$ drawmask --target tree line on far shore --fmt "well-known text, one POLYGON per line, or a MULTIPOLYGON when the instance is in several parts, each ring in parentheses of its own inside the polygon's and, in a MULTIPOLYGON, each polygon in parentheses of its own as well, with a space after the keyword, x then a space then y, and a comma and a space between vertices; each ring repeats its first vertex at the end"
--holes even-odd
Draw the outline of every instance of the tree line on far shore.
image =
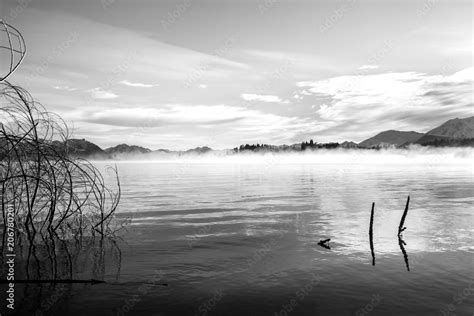
POLYGON ((336 142, 324 143, 320 143, 314 142, 312 138, 310 141, 304 141, 299 144, 289 145, 279 145, 281 146, 266 144, 247 144, 243 145, 243 144, 238 147, 233 148, 233 152, 258 151, 272 151, 276 152, 281 151, 304 151, 308 149, 332 149, 337 148, 342 145, 336 142))

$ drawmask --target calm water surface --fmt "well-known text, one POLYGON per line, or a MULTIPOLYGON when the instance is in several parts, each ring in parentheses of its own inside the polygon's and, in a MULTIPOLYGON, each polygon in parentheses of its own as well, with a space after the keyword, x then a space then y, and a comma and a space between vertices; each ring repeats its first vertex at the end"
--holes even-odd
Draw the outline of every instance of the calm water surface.
MULTIPOLYGON (((117 166, 120 174, 123 193, 118 217, 132 219, 121 243, 122 257, 119 271, 109 267, 105 276, 106 284, 74 288, 71 295, 51 311, 73 315, 118 315, 215 315, 474 315, 474 278, 473 211, 474 189, 472 164, 435 166, 424 164, 411 165, 305 164, 268 164, 119 162, 117 166), (412 197, 403 235, 407 257, 406 262, 397 237, 398 226, 408 195, 412 197), (371 203, 375 201, 374 242, 376 261, 372 267, 368 231, 371 203), (331 238, 329 250, 318 245, 318 240, 331 238)), ((96 163, 102 169, 107 163, 96 163)))

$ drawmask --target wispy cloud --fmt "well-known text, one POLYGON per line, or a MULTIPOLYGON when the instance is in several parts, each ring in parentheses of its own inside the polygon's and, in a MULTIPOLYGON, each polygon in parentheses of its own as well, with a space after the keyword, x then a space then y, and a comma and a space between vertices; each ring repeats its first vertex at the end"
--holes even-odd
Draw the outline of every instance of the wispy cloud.
POLYGON ((431 75, 414 72, 388 73, 360 76, 342 76, 311 82, 301 82, 297 85, 318 96, 328 97, 330 101, 320 105, 317 113, 321 119, 338 123, 327 132, 341 135, 350 134, 359 140, 383 129, 399 129, 425 131, 450 118, 472 116, 472 86, 474 75, 473 68, 468 68, 450 75, 431 75))
POLYGON ((377 69, 380 67, 377 65, 364 65, 358 68, 360 70, 368 70, 377 69))
MULTIPOLYGON (((313 138, 319 141, 359 140, 386 128, 422 131, 450 118, 472 115, 472 82, 466 79, 473 75, 468 70, 449 75, 456 70, 471 67, 471 17, 467 6, 437 3, 448 9, 424 16, 422 25, 426 27, 427 33, 407 33, 418 21, 416 2, 401 10, 407 28, 386 28, 387 23, 397 23, 398 16, 388 13, 386 6, 377 7, 377 14, 385 18, 372 20, 361 36, 359 27, 366 22, 362 14, 353 17, 311 43, 307 39, 314 35, 314 21, 327 19, 326 3, 321 10, 307 10, 306 5, 295 4, 295 11, 273 10, 274 19, 248 16, 248 29, 242 29, 240 16, 229 11, 227 5, 216 5, 213 12, 203 11, 192 19, 182 20, 172 32, 156 32, 148 35, 149 21, 159 12, 168 12, 166 1, 157 1, 133 8, 135 14, 128 14, 132 22, 125 26, 117 24, 114 15, 105 15, 98 20, 93 11, 70 4, 61 5, 61 15, 40 5, 31 6, 18 15, 16 22, 35 51, 15 74, 15 81, 23 82, 47 108, 74 122, 76 136, 98 140, 99 145, 125 142, 172 148, 208 144, 207 138, 214 137, 218 148, 245 142, 289 143, 313 138), (220 10, 227 17, 216 22, 209 38, 208 23, 202 23, 201 18, 207 19, 220 10), (126 138, 143 123, 151 129, 137 132, 136 138, 126 138), (282 19, 297 26, 301 36, 295 36, 282 19), (84 102, 84 93, 91 99, 100 99, 93 103, 84 102), (448 34, 442 34, 448 25, 453 27, 448 34), (181 32, 189 28, 196 32, 181 32), (389 68, 393 73, 382 73, 389 68), (358 75, 342 76, 351 72, 358 75)), ((116 6, 117 14, 130 7, 116 6)))
POLYGON ((128 86, 133 87, 150 88, 159 86, 159 84, 148 84, 136 82, 131 82, 127 80, 123 80, 118 83, 128 86))
POLYGON ((242 100, 243 99, 247 101, 255 101, 268 102, 279 103, 283 102, 283 101, 280 97, 272 95, 263 95, 255 94, 243 93, 242 95, 241 93, 242 100))
POLYGON ((54 89, 59 90, 69 91, 73 91, 77 90, 77 88, 73 88, 66 85, 65 86, 61 86, 57 85, 58 86, 53 86, 54 89))
POLYGON ((91 95, 92 98, 97 99, 113 99, 118 97, 118 95, 109 90, 105 90, 99 87, 93 89, 87 90, 91 95))
POLYGON ((337 71, 346 66, 346 62, 342 61, 335 62, 331 57, 323 56, 316 54, 311 54, 296 52, 279 51, 259 50, 242 50, 242 56, 246 56, 249 58, 257 60, 262 63, 266 63, 279 65, 282 68, 289 68, 287 69, 283 69, 285 76, 292 73, 310 70, 314 71, 315 70, 326 72, 327 71, 337 71))
POLYGON ((324 123, 316 124, 314 120, 310 118, 291 117, 267 113, 262 111, 235 106, 221 105, 198 105, 170 104, 159 108, 121 108, 87 111, 82 113, 82 122, 92 123, 119 128, 128 128, 147 127, 146 131, 150 131, 150 135, 154 135, 158 131, 163 131, 180 133, 184 137, 194 137, 196 132, 212 129, 218 134, 221 139, 226 141, 228 145, 241 141, 253 141, 257 142, 272 141, 279 143, 298 142, 300 133, 313 134, 320 130, 329 127, 332 123, 324 123), (181 128, 186 125, 186 129, 181 128))
POLYGON ((142 126, 154 127, 166 125, 206 124, 218 124, 225 122, 236 121, 249 114, 244 108, 238 108, 221 105, 212 106, 198 105, 186 105, 173 104, 167 105, 162 108, 146 108, 142 107, 134 108, 106 109, 85 114, 84 121, 110 125, 131 127, 142 126))

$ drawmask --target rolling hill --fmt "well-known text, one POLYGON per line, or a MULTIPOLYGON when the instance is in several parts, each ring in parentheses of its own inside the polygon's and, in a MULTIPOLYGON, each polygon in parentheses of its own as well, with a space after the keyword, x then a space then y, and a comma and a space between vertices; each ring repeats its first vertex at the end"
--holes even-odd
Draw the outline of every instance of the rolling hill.
POLYGON ((385 147, 393 145, 397 146, 402 145, 408 143, 413 143, 420 139, 424 134, 412 131, 403 131, 389 130, 380 133, 360 143, 359 142, 359 147, 367 148, 380 147, 385 147))
POLYGON ((105 149, 105 152, 113 157, 125 155, 125 156, 132 155, 146 154, 152 152, 150 149, 146 148, 140 146, 123 144, 119 144, 119 145, 105 149))
POLYGON ((449 120, 441 125, 433 129, 428 132, 415 143, 424 145, 429 144, 437 144, 453 142, 454 143, 460 142, 454 140, 469 139, 474 139, 474 116, 463 119, 455 118, 456 119, 449 120))
POLYGON ((106 153, 100 147, 95 144, 84 139, 68 139, 66 143, 55 143, 59 148, 63 149, 66 144, 67 151, 72 155, 79 157, 91 157, 95 156, 100 157, 105 157, 106 153))

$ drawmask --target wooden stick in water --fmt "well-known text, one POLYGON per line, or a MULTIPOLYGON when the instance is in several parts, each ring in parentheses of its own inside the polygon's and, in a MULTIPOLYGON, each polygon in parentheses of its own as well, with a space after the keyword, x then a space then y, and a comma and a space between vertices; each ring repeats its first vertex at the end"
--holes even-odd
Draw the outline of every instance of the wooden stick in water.
POLYGON ((400 236, 402 232, 407 228, 403 226, 406 218, 409 206, 410 198, 410 196, 408 196, 405 209, 400 222, 398 230, 398 235, 400 236))
POLYGON ((369 232, 369 238, 371 251, 372 259, 372 264, 374 267, 375 263, 375 258, 373 240, 373 226, 374 214, 375 202, 373 202, 372 205, 370 221, 369 232))

